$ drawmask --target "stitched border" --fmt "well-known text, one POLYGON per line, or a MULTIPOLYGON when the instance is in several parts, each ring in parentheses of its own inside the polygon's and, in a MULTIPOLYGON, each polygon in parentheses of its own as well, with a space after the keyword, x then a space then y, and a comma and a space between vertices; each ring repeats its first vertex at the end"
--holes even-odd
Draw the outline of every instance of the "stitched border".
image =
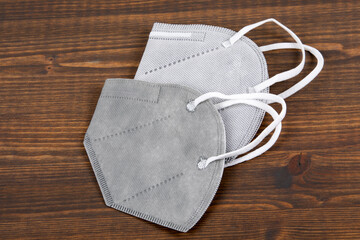
POLYGON ((197 42, 201 42, 205 41, 203 39, 201 40, 202 39, 197 40, 199 39, 194 39, 188 38, 190 39, 182 38, 167 38, 153 37, 149 37, 149 39, 158 40, 170 40, 185 41, 192 41, 197 42))
POLYGON ((101 137, 96 138, 95 137, 94 142, 99 141, 103 141, 108 139, 114 137, 120 136, 124 134, 129 133, 142 129, 143 127, 147 127, 156 123, 169 119, 171 116, 172 115, 167 115, 167 116, 159 118, 156 119, 150 122, 139 125, 128 129, 123 131, 108 135, 101 137))
POLYGON ((232 35, 236 32, 232 30, 227 28, 217 26, 201 24, 172 24, 155 22, 152 27, 152 31, 160 31, 158 30, 165 31, 171 29, 175 31, 191 31, 196 30, 217 32, 225 34, 232 35))
POLYGON ((128 97, 120 96, 116 96, 104 95, 106 96, 101 95, 100 98, 108 98, 121 99, 132 100, 144 102, 155 103, 157 103, 157 101, 150 100, 137 98, 128 97))
POLYGON ((176 33, 180 33, 178 32, 182 33, 182 31, 186 32, 185 33, 189 32, 194 33, 205 34, 205 32, 197 31, 188 30, 190 31, 182 30, 167 30, 155 29, 154 29, 149 33, 154 32, 163 32, 176 33))
POLYGON ((159 225, 173 229, 178 231, 185 232, 189 230, 185 227, 179 225, 172 222, 166 221, 153 216, 148 214, 145 214, 141 212, 139 212, 130 208, 125 207, 121 205, 114 203, 110 206, 110 207, 131 215, 135 216, 142 219, 155 223, 159 225))
POLYGON ((150 73, 157 72, 155 71, 160 70, 164 68, 170 67, 178 63, 180 63, 193 58, 201 56, 214 51, 220 49, 219 47, 215 47, 215 48, 208 49, 186 57, 177 60, 156 68, 149 70, 144 73, 146 75, 150 73))
MULTIPOLYGON (((256 108, 255 112, 252 119, 251 123, 246 132, 246 134, 240 142, 237 148, 239 148, 250 142, 254 137, 258 131, 259 129, 265 114, 265 111, 258 108, 256 108), (254 131, 247 131, 250 129, 254 129, 254 131), (256 120, 257 118, 261 120, 257 121, 256 120), (256 123, 256 126, 253 124, 256 123)), ((244 36, 242 41, 246 42, 248 46, 250 46, 257 55, 260 60, 260 62, 262 66, 261 70, 262 72, 262 82, 266 80, 268 77, 266 61, 264 55, 258 49, 258 47, 253 41, 246 37, 245 38, 244 36)), ((226 158, 225 161, 225 166, 232 161, 238 157, 232 157, 230 158, 226 158)), ((265 89, 261 92, 269 92, 269 87, 265 89)))
POLYGON ((175 175, 171 177, 153 185, 152 186, 145 189, 135 194, 130 197, 123 200, 123 202, 129 201, 139 196, 140 195, 150 192, 152 190, 170 182, 175 179, 180 177, 184 175, 182 172, 180 173, 175 175))
POLYGON ((85 136, 83 144, 84 144, 86 151, 87 152, 93 169, 97 180, 100 186, 100 189, 102 193, 106 206, 110 206, 114 203, 111 195, 106 182, 105 177, 102 172, 101 168, 94 150, 93 149, 90 138, 86 132, 85 136))

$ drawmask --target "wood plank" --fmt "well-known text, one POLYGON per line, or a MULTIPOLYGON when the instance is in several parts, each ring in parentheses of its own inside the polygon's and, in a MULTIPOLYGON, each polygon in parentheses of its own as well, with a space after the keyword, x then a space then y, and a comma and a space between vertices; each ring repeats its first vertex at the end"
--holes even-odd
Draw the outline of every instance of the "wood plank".
MULTIPOLYGON (((360 27, 360 1, 304 1, 266 0, 261 2, 248 0, 240 1, 164 1, 120 1, 110 0, 90 1, 0 0, 0 227, 1 239, 61 239, 68 238, 91 239, 138 239, 147 238, 166 239, 179 238, 210 239, 360 239, 360 104, 359 93, 360 27), (191 24, 198 23, 226 27, 234 30, 269 17, 274 17, 289 27, 307 44, 318 48, 325 57, 325 67, 319 76, 304 89, 287 100, 288 110, 281 135, 275 146, 256 159, 225 170, 222 182, 214 200, 202 219, 189 233, 183 234, 138 219, 105 206, 99 188, 82 144, 83 137, 94 111, 104 80, 112 77, 133 78, 145 47, 148 35, 154 22, 191 24)), ((265 54, 270 76, 295 66, 300 60, 300 55, 290 51, 276 51, 265 54)), ((282 30, 275 26, 268 24, 246 35, 260 45, 291 40, 282 30)), ((305 71, 296 78, 272 87, 272 92, 279 93, 299 80, 315 67, 315 59, 307 55, 305 71)), ((270 117, 265 117, 261 130, 270 123, 270 117)))

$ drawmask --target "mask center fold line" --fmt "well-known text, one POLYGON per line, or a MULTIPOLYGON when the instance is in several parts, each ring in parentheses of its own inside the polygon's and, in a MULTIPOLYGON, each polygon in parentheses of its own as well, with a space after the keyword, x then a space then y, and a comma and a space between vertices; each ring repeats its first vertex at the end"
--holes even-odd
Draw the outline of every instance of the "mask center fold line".
POLYGON ((170 67, 178 63, 185 62, 187 60, 193 59, 193 58, 201 56, 206 54, 209 53, 213 52, 220 49, 220 47, 213 47, 215 48, 208 49, 186 57, 177 60, 164 65, 145 72, 144 74, 146 75, 157 71, 160 70, 164 69, 168 67, 170 67))
POLYGON ((182 172, 180 173, 175 175, 164 180, 149 187, 139 192, 138 192, 130 197, 127 198, 122 201, 125 202, 132 200, 140 195, 147 193, 155 189, 156 188, 160 188, 158 187, 163 186, 168 183, 169 183, 174 180, 184 175, 182 172))
POLYGON ((108 139, 111 138, 123 135, 124 134, 129 133, 140 130, 141 129, 144 127, 147 127, 159 122, 161 122, 170 118, 171 117, 170 113, 169 115, 159 118, 156 119, 150 122, 146 123, 130 128, 129 129, 118 132, 101 137, 95 138, 94 141, 103 141, 108 139))

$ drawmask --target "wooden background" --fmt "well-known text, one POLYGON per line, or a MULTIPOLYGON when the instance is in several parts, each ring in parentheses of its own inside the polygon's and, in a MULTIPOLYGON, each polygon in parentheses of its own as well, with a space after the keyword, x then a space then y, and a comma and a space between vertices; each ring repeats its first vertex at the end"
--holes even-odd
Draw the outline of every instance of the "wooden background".
MULTIPOLYGON (((360 103, 359 99, 360 21, 360 1, 253 1, 167 1, 163 0, 143 1, 90 1, 0 0, 0 239, 62 239, 67 238, 94 239, 155 238, 159 239, 182 238, 259 239, 360 239, 360 103), (319 49, 325 57, 325 66, 320 76, 304 89, 288 100, 288 113, 283 125, 282 134, 275 146, 265 154, 252 161, 226 169, 221 185, 212 204, 197 225, 187 233, 179 233, 128 215, 105 206, 82 143, 84 135, 94 110, 104 79, 112 77, 133 78, 147 41, 147 36, 154 22, 193 24, 197 23, 221 26, 237 30, 244 26, 273 16, 289 27, 306 43, 319 49)), ((294 66, 300 61, 300 54, 289 51, 266 53, 270 76, 294 66)), ((281 30, 270 23, 246 35, 260 45, 291 39, 281 30)), ((272 90, 278 92, 290 86, 296 80, 275 85, 272 90)), ((315 60, 308 55, 305 72, 309 72, 315 65, 315 60)))

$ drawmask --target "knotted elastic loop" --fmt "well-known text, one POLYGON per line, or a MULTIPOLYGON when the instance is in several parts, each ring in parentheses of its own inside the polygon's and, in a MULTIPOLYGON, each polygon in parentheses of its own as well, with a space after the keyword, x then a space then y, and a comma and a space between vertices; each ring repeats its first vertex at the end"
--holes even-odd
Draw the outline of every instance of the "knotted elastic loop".
POLYGON ((210 92, 200 96, 188 104, 195 108, 200 104, 205 101, 212 98, 218 98, 227 100, 214 105, 218 109, 222 109, 238 104, 245 104, 257 107, 265 111, 271 115, 274 120, 271 124, 264 129, 253 141, 241 148, 224 154, 207 158, 203 158, 199 161, 198 166, 201 170, 207 166, 212 162, 223 159, 237 156, 248 152, 258 145, 260 142, 276 128, 275 132, 267 143, 261 147, 225 165, 225 167, 231 166, 251 159, 262 154, 274 145, 280 134, 281 130, 281 122, 286 113, 286 103, 282 98, 276 95, 267 93, 256 93, 242 94, 226 95, 216 92, 210 92), (282 107, 280 114, 277 113, 272 107, 260 100, 270 101, 280 103, 282 107))

